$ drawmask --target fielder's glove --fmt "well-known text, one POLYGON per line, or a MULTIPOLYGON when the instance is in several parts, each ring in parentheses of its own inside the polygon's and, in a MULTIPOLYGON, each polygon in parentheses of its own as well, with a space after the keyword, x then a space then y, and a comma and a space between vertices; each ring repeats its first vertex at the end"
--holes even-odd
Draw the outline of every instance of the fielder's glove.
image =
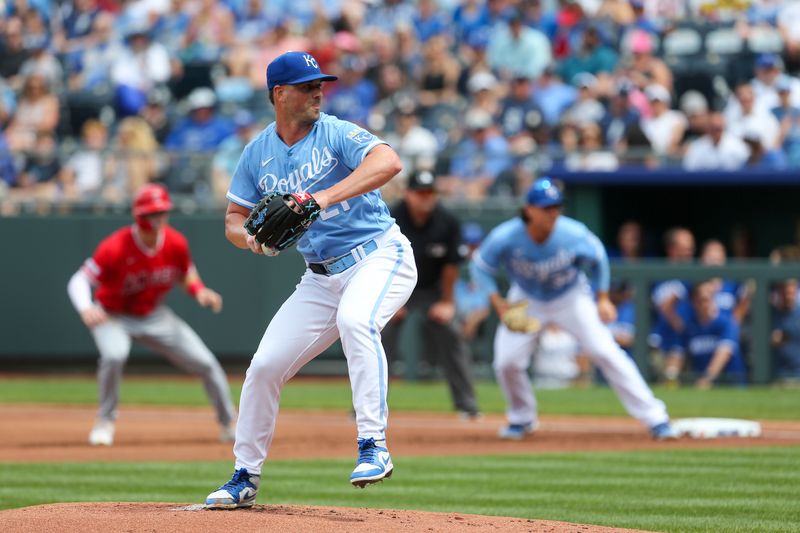
POLYGON ((244 224, 245 230, 261 244, 263 249, 278 252, 294 245, 308 229, 311 224, 320 214, 320 206, 308 192, 290 193, 274 192, 262 198, 252 210, 244 224))
POLYGON ((506 327, 513 332, 522 333, 533 333, 538 331, 541 325, 538 320, 528 315, 528 303, 526 299, 510 305, 500 319, 506 327))

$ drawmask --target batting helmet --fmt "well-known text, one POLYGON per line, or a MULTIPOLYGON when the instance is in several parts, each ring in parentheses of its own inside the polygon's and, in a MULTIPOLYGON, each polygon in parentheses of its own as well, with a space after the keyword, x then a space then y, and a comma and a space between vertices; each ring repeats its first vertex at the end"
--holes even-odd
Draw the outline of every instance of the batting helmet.
POLYGON ((535 181, 533 185, 529 188, 527 195, 527 204, 538 207, 548 207, 563 204, 563 194, 557 185, 550 178, 544 177, 535 181))
POLYGON ((141 188, 136 197, 133 204, 133 216, 138 217, 150 214, 170 211, 173 207, 167 190, 163 185, 157 184, 148 184, 141 188))

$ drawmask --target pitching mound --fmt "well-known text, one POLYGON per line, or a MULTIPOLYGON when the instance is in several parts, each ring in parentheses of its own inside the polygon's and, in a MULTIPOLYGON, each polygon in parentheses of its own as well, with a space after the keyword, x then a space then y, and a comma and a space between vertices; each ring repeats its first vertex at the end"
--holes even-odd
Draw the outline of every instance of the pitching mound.
POLYGON ((202 531, 322 531, 328 533, 445 531, 450 532, 468 531, 472 533, 490 532, 585 533, 635 532, 640 530, 623 529, 561 522, 485 516, 457 513, 438 513, 398 510, 276 505, 258 505, 248 510, 224 511, 208 511, 197 505, 150 503, 68 503, 30 507, 0 512, 0 523, 5 531, 20 533, 39 533, 45 531, 102 531, 106 533, 128 533, 162 531, 195 533, 202 531))

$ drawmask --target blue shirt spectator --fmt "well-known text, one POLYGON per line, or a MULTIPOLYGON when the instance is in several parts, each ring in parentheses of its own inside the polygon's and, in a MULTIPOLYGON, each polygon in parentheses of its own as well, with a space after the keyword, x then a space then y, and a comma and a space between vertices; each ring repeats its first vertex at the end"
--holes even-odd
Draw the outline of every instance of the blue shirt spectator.
POLYGON ((343 69, 335 86, 327 93, 324 101, 327 112, 347 121, 366 127, 369 113, 377 101, 377 88, 374 83, 364 77, 366 62, 358 56, 351 55, 342 58, 341 63, 343 69))
POLYGON ((561 118, 561 114, 576 101, 578 94, 578 90, 574 87, 565 83, 558 77, 553 69, 548 66, 534 86, 533 96, 534 100, 544 112, 545 122, 550 126, 555 126, 559 124, 561 118))
POLYGON ((490 15, 486 3, 478 0, 466 0, 455 8, 452 15, 452 20, 456 41, 460 43, 473 43, 487 38, 490 24, 490 15))
POLYGON ((446 20, 441 13, 437 12, 434 0, 420 0, 418 6, 418 12, 414 15, 413 22, 414 27, 418 40, 423 43, 433 36, 443 33, 449 30, 446 20))
POLYGON ((191 92, 188 98, 190 114, 176 125, 167 137, 164 144, 167 149, 175 151, 201 152, 215 149, 229 136, 235 133, 235 127, 230 120, 215 115, 214 108, 216 98, 213 91, 208 88, 198 88, 191 92))
POLYGON ((487 57, 489 64, 501 78, 508 80, 514 75, 525 75, 531 78, 538 78, 544 70, 552 61, 551 45, 546 36, 540 31, 524 26, 521 14, 515 13, 509 21, 507 25, 499 24, 493 29, 488 42, 487 57))
POLYGON ((12 156, 9 148, 2 131, 0 131, 0 181, 4 182, 6 186, 11 187, 16 183, 16 173, 12 156))
POLYGON ((780 284, 776 296, 776 302, 772 312, 772 342, 776 352, 776 377, 780 380, 800 382, 800 301, 798 301, 798 283, 796 279, 790 279, 780 284))
POLYGON ((694 374, 700 376, 695 383, 700 388, 710 388, 717 379, 721 378, 727 383, 745 384, 747 371, 739 346, 740 329, 733 317, 720 312, 714 301, 715 288, 713 282, 707 281, 696 284, 692 291, 692 308, 683 310, 684 329, 682 333, 670 341, 667 346, 672 364, 678 361, 680 365, 683 359, 687 359, 694 374))

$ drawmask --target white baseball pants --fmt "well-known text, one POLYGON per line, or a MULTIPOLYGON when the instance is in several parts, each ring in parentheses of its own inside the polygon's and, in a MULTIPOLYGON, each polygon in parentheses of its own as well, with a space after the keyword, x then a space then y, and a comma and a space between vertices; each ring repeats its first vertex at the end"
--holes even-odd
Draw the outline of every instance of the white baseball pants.
POLYGON ((387 398, 388 376, 386 357, 381 342, 381 331, 391 317, 406 303, 416 283, 417 275, 412 249, 408 240, 395 225, 376 239, 378 248, 344 272, 328 276, 306 270, 294 292, 284 303, 271 320, 247 371, 241 396, 234 449, 236 469, 245 468, 252 474, 260 474, 273 437, 278 413, 280 395, 283 385, 306 364, 340 338, 347 361, 359 437, 385 439, 388 413, 387 398))
MULTIPOLYGON (((515 302, 525 299, 529 301, 528 313, 543 323, 554 323, 575 336, 581 348, 602 371, 630 415, 650 427, 669 420, 664 402, 655 397, 633 362, 616 343, 609 329, 600 319, 597 308, 588 286, 580 284, 556 300, 547 302, 530 299, 519 286, 512 286, 507 296, 508 302, 515 302)), ((494 342, 494 370, 507 402, 507 417, 510 424, 523 424, 537 421, 538 415, 536 401, 527 371, 530 366, 537 335, 512 332, 500 323, 494 342)))

